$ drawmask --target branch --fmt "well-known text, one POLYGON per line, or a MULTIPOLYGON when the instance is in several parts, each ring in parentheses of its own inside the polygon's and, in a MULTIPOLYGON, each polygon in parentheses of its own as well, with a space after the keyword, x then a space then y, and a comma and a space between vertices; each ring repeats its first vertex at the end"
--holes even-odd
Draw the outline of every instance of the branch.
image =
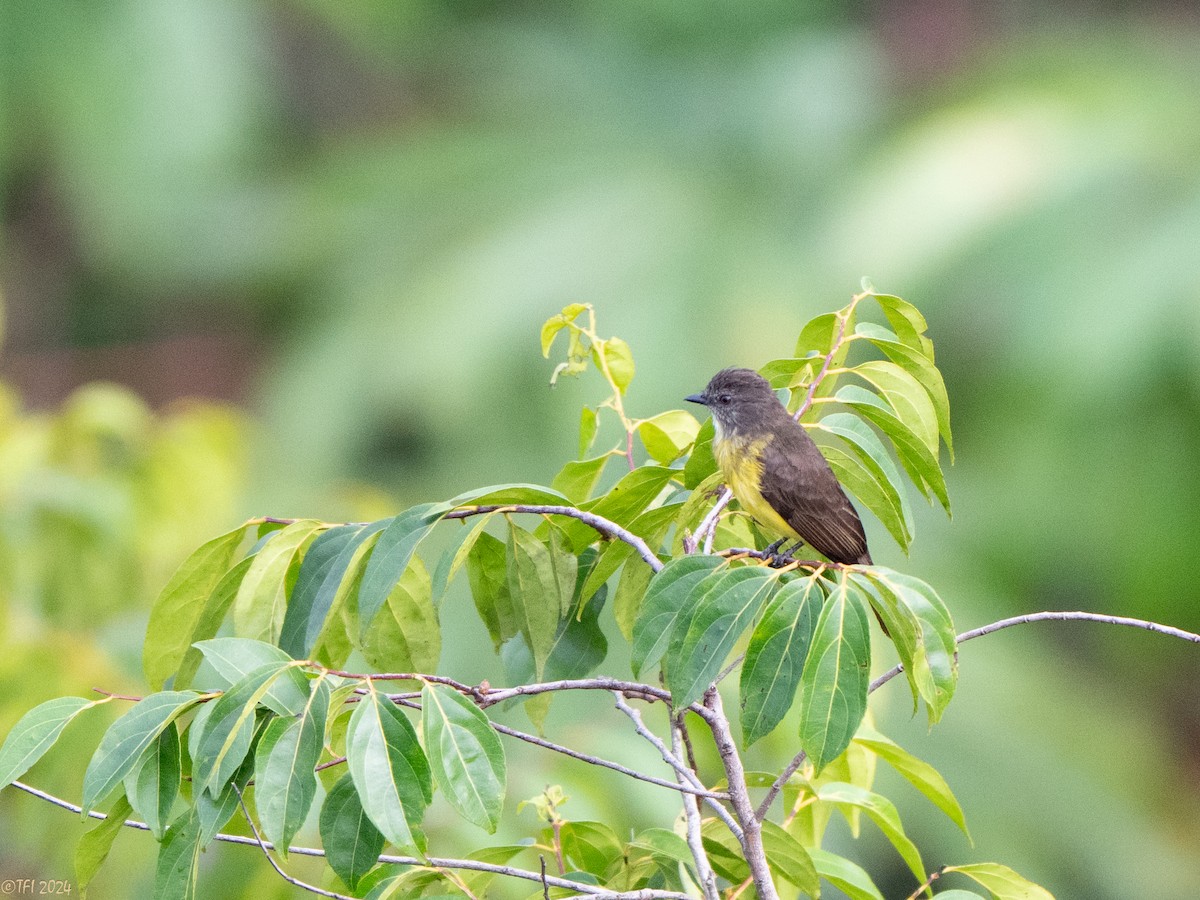
POLYGON ((749 795, 742 763, 725 714, 719 691, 714 685, 705 694, 705 705, 712 713, 709 723, 725 772, 732 803, 743 832, 739 839, 752 876, 759 900, 779 900, 778 895, 767 863, 761 832, 762 824, 756 817, 749 795))
MULTIPOLYGON (((1005 619, 964 632, 956 637, 956 643, 962 643, 1012 626, 1045 621, 1089 621, 1107 624, 1138 628, 1200 644, 1200 634, 1142 619, 1077 611, 1043 611, 1005 619)), ((765 817, 771 805, 786 782, 803 763, 806 757, 804 751, 800 751, 772 784, 759 807, 756 814, 760 821, 765 817)), ((898 664, 872 681, 868 688, 868 693, 872 693, 904 671, 903 664, 898 664)))
MULTIPOLYGON (((542 883, 542 875, 536 872, 467 859, 454 859, 434 857, 419 858, 384 854, 378 857, 378 862, 428 869, 444 868, 480 871, 542 883)), ((646 889, 626 892, 615 892, 599 886, 548 876, 545 881, 552 886, 575 891, 596 900, 695 900, 687 894, 670 891, 646 889)), ((83 812, 82 807, 18 781, 12 781, 12 786, 61 808, 78 814, 83 812)), ((243 836, 219 833, 213 837, 217 841, 245 846, 275 849, 272 843, 243 836)), ((288 854, 321 858, 326 855, 322 849, 303 847, 288 847, 288 854)), ((125 820, 124 826, 145 831, 150 831, 148 824, 134 820, 125 820)), ((105 814, 93 810, 87 812, 87 816, 101 820, 108 818, 105 814)))
POLYGON ((607 768, 636 779, 684 793, 716 800, 728 800, 729 794, 722 792, 715 792, 687 783, 673 783, 626 767, 620 764, 574 750, 533 735, 513 729, 495 722, 491 722, 492 727, 498 732, 590 764, 607 768))
POLYGON ((588 525, 601 534, 611 538, 620 540, 632 546, 638 554, 651 568, 654 572, 658 572, 664 565, 642 538, 614 522, 601 516, 574 507, 557 505, 543 505, 511 504, 509 505, 488 505, 459 508, 446 514, 443 519, 462 519, 476 515, 498 512, 525 513, 547 515, 561 515, 574 518, 588 525))
MULTIPOLYGON (((958 644, 1016 625, 1047 621, 1088 621, 1142 629, 1200 644, 1200 634, 1142 619, 1078 611, 1044 611, 1004 619, 960 634, 956 639, 958 644)), ((871 682, 868 691, 872 692, 903 672, 903 664, 898 664, 871 682)))
MULTIPOLYGON (((696 866, 697 876, 706 900, 719 900, 719 894, 714 873, 703 846, 700 815, 698 803, 685 796, 682 803, 686 822, 686 840, 696 866)), ((683 732, 682 723, 683 713, 672 719, 672 749, 674 757, 683 759, 683 732)), ((683 775, 676 771, 680 788, 684 787, 685 780, 683 775)))
MULTIPOLYGON (((639 712, 628 705, 620 693, 613 691, 617 708, 633 721, 635 729, 639 735, 657 749, 665 762, 674 769, 678 776, 696 787, 703 788, 703 784, 692 770, 680 759, 668 749, 660 738, 647 728, 639 712)), ((710 797, 705 797, 706 802, 730 829, 741 840, 741 828, 726 809, 710 797)))
POLYGON ((312 885, 290 875, 282 869, 272 856, 261 836, 247 808, 242 791, 237 787, 236 783, 230 782, 237 794, 240 807, 250 827, 253 836, 268 862, 278 875, 286 881, 309 892, 338 900, 355 900, 353 898, 312 885))
POLYGON ((596 690, 615 691, 625 695, 639 696, 652 700, 658 700, 669 704, 671 700, 670 692, 662 688, 643 683, 631 682, 601 676, 596 678, 582 679, 567 679, 499 689, 489 689, 483 692, 481 706, 485 707, 519 696, 529 696, 552 691, 581 690, 596 690))

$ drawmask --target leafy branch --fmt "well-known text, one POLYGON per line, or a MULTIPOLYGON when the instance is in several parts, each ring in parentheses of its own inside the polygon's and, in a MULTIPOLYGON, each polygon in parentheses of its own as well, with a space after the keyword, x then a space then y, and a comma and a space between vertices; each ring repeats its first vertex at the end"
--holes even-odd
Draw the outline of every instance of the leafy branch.
MULTIPOLYGON (((850 566, 774 557, 743 511, 728 508, 711 451, 712 427, 677 409, 638 419, 627 412, 634 356, 623 339, 600 336, 592 307, 574 303, 545 323, 541 337, 545 356, 564 331, 567 353, 553 377, 596 368, 611 394, 581 415, 579 452, 549 484, 491 485, 373 522, 331 523, 311 519, 255 518, 199 547, 170 579, 152 608, 142 656, 150 694, 57 698, 28 711, 0 746, 0 781, 103 821, 81 843, 80 889, 101 865, 121 822, 151 832, 160 844, 155 895, 168 898, 194 895, 200 851, 214 840, 256 846, 288 883, 327 897, 484 896, 496 876, 590 897, 735 900, 751 888, 763 900, 788 892, 816 896, 823 879, 854 898, 883 899, 867 871, 820 846, 832 814, 874 822, 927 892, 933 883, 892 802, 873 790, 877 761, 889 763, 965 833, 964 812, 938 772, 865 724, 869 694, 902 673, 917 708, 935 724, 955 694, 959 643, 1025 621, 1084 619, 1144 628, 1198 642, 1200 636, 1150 622, 1082 613, 1034 613, 957 635, 949 609, 929 583, 884 566, 850 566), (491 835, 507 807, 508 748, 523 744, 673 792, 679 802, 671 828, 653 824, 627 838, 605 823, 569 820, 561 790, 553 786, 533 804, 544 813, 528 844, 483 847, 479 859, 448 859, 430 853, 440 837, 425 831, 425 812, 435 802, 491 835), (662 778, 544 736, 547 710, 559 695, 603 691, 669 769, 662 778), (78 808, 17 781, 85 710, 121 702, 133 704, 108 727, 88 766, 78 808), (472 685, 439 670, 443 615, 458 615, 450 585, 462 574, 509 686, 472 685), (742 754, 793 714, 797 752, 769 779, 746 774, 742 754), (287 873, 292 853, 327 859, 332 887, 316 887, 287 873), (619 445, 590 459, 601 409, 609 409, 622 428, 619 445), (632 678, 602 668, 613 633, 629 644, 632 678), (322 849, 290 846, 305 821, 317 809, 322 849), (435 562, 425 539, 457 522, 435 562), (899 663, 871 682, 879 645, 899 663), (697 742, 714 751, 721 768, 709 772, 697 761, 697 742), (516 707, 526 713, 538 734, 501 720, 516 707), (221 831, 237 815, 247 819, 253 839, 221 831), (650 727, 642 708, 664 708, 666 726, 650 727), (615 480, 604 470, 616 455, 628 464, 615 480), (872 637, 870 611, 886 626, 886 638, 872 637), (770 815, 781 795, 785 813, 770 815), (736 695, 737 717, 724 708, 736 695), (560 874, 545 873, 551 855, 560 874)), ((842 482, 906 550, 913 536, 907 486, 949 510, 940 454, 951 449, 948 401, 922 315, 909 303, 866 287, 843 309, 816 318, 802 330, 794 357, 768 362, 762 370, 814 437, 842 482), (887 324, 859 321, 869 298, 887 324)), ((1050 896, 1001 865, 990 863, 935 870, 964 874, 1001 899, 1050 896)))

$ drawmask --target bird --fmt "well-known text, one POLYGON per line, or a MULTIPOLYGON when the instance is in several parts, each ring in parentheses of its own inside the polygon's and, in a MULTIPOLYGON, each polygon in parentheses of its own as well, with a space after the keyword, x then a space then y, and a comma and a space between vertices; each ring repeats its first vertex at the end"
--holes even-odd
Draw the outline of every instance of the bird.
POLYGON ((714 424, 713 453, 726 483, 743 508, 767 530, 781 538, 769 549, 772 553, 787 540, 806 543, 834 563, 872 565, 862 522, 822 453, 807 432, 784 407, 766 379, 748 368, 726 368, 714 375, 702 392, 684 399, 708 407, 714 424))

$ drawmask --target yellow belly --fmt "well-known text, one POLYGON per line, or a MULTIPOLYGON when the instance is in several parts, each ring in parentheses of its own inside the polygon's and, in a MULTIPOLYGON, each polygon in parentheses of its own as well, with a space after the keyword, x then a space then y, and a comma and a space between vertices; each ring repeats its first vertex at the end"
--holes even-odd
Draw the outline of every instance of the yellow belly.
POLYGON ((758 487, 762 473, 761 453, 772 438, 768 435, 753 440, 731 437, 714 440, 713 447, 714 456, 726 482, 741 505, 761 525, 780 536, 796 540, 802 540, 801 536, 772 508, 762 495, 758 487))

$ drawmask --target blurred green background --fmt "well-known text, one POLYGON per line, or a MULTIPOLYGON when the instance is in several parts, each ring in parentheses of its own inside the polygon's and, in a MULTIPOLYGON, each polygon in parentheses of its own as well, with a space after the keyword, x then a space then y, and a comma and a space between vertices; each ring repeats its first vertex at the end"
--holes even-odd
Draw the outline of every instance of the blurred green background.
MULTIPOLYGON (((487 483, 548 480, 574 451, 578 407, 601 396, 588 379, 548 389, 537 326, 568 301, 596 304, 602 333, 626 337, 639 364, 628 402, 634 416, 676 406, 720 367, 788 355, 804 320, 844 305, 864 274, 927 313, 952 400, 958 462, 950 472, 954 522, 927 510, 909 561, 874 527, 873 556, 935 584, 964 628, 1038 609, 1087 609, 1200 628, 1193 563, 1200 534, 1200 13, 1188 3, 780 2, 377 0, 18 2, 0 6, 0 275, 5 315, 0 391, 0 731, 43 698, 102 687, 140 692, 139 643, 150 599, 187 551, 250 514, 369 517, 487 483)), ((967 811, 974 848, 913 791, 883 780, 929 864, 1002 860, 1066 898, 1189 897, 1200 893, 1200 658, 1193 647, 1142 632, 1066 623, 1010 630, 964 646, 959 698, 931 733, 895 684, 880 694, 879 727, 944 771, 967 811)), ((78 818, 12 790, 0 796, 0 877, 69 878, 78 818)), ((514 802, 562 779, 570 817, 605 817, 624 827, 671 823, 673 801, 534 757, 509 794, 514 802)), ((213 846, 202 861, 205 897, 298 897, 250 849, 213 846)), ((551 735, 655 768, 613 711, 556 708, 551 735)), ((75 799, 104 716, 79 723, 26 780, 75 799)), ((155 844, 144 834, 126 833, 91 895, 148 896, 155 844)), ((893 897, 911 890, 898 857, 867 828, 857 848, 837 837, 893 897)), ((482 628, 469 622, 447 640, 442 669, 484 677, 499 670, 477 660, 482 628)), ((749 760, 760 767, 793 751, 780 733, 749 760)))

